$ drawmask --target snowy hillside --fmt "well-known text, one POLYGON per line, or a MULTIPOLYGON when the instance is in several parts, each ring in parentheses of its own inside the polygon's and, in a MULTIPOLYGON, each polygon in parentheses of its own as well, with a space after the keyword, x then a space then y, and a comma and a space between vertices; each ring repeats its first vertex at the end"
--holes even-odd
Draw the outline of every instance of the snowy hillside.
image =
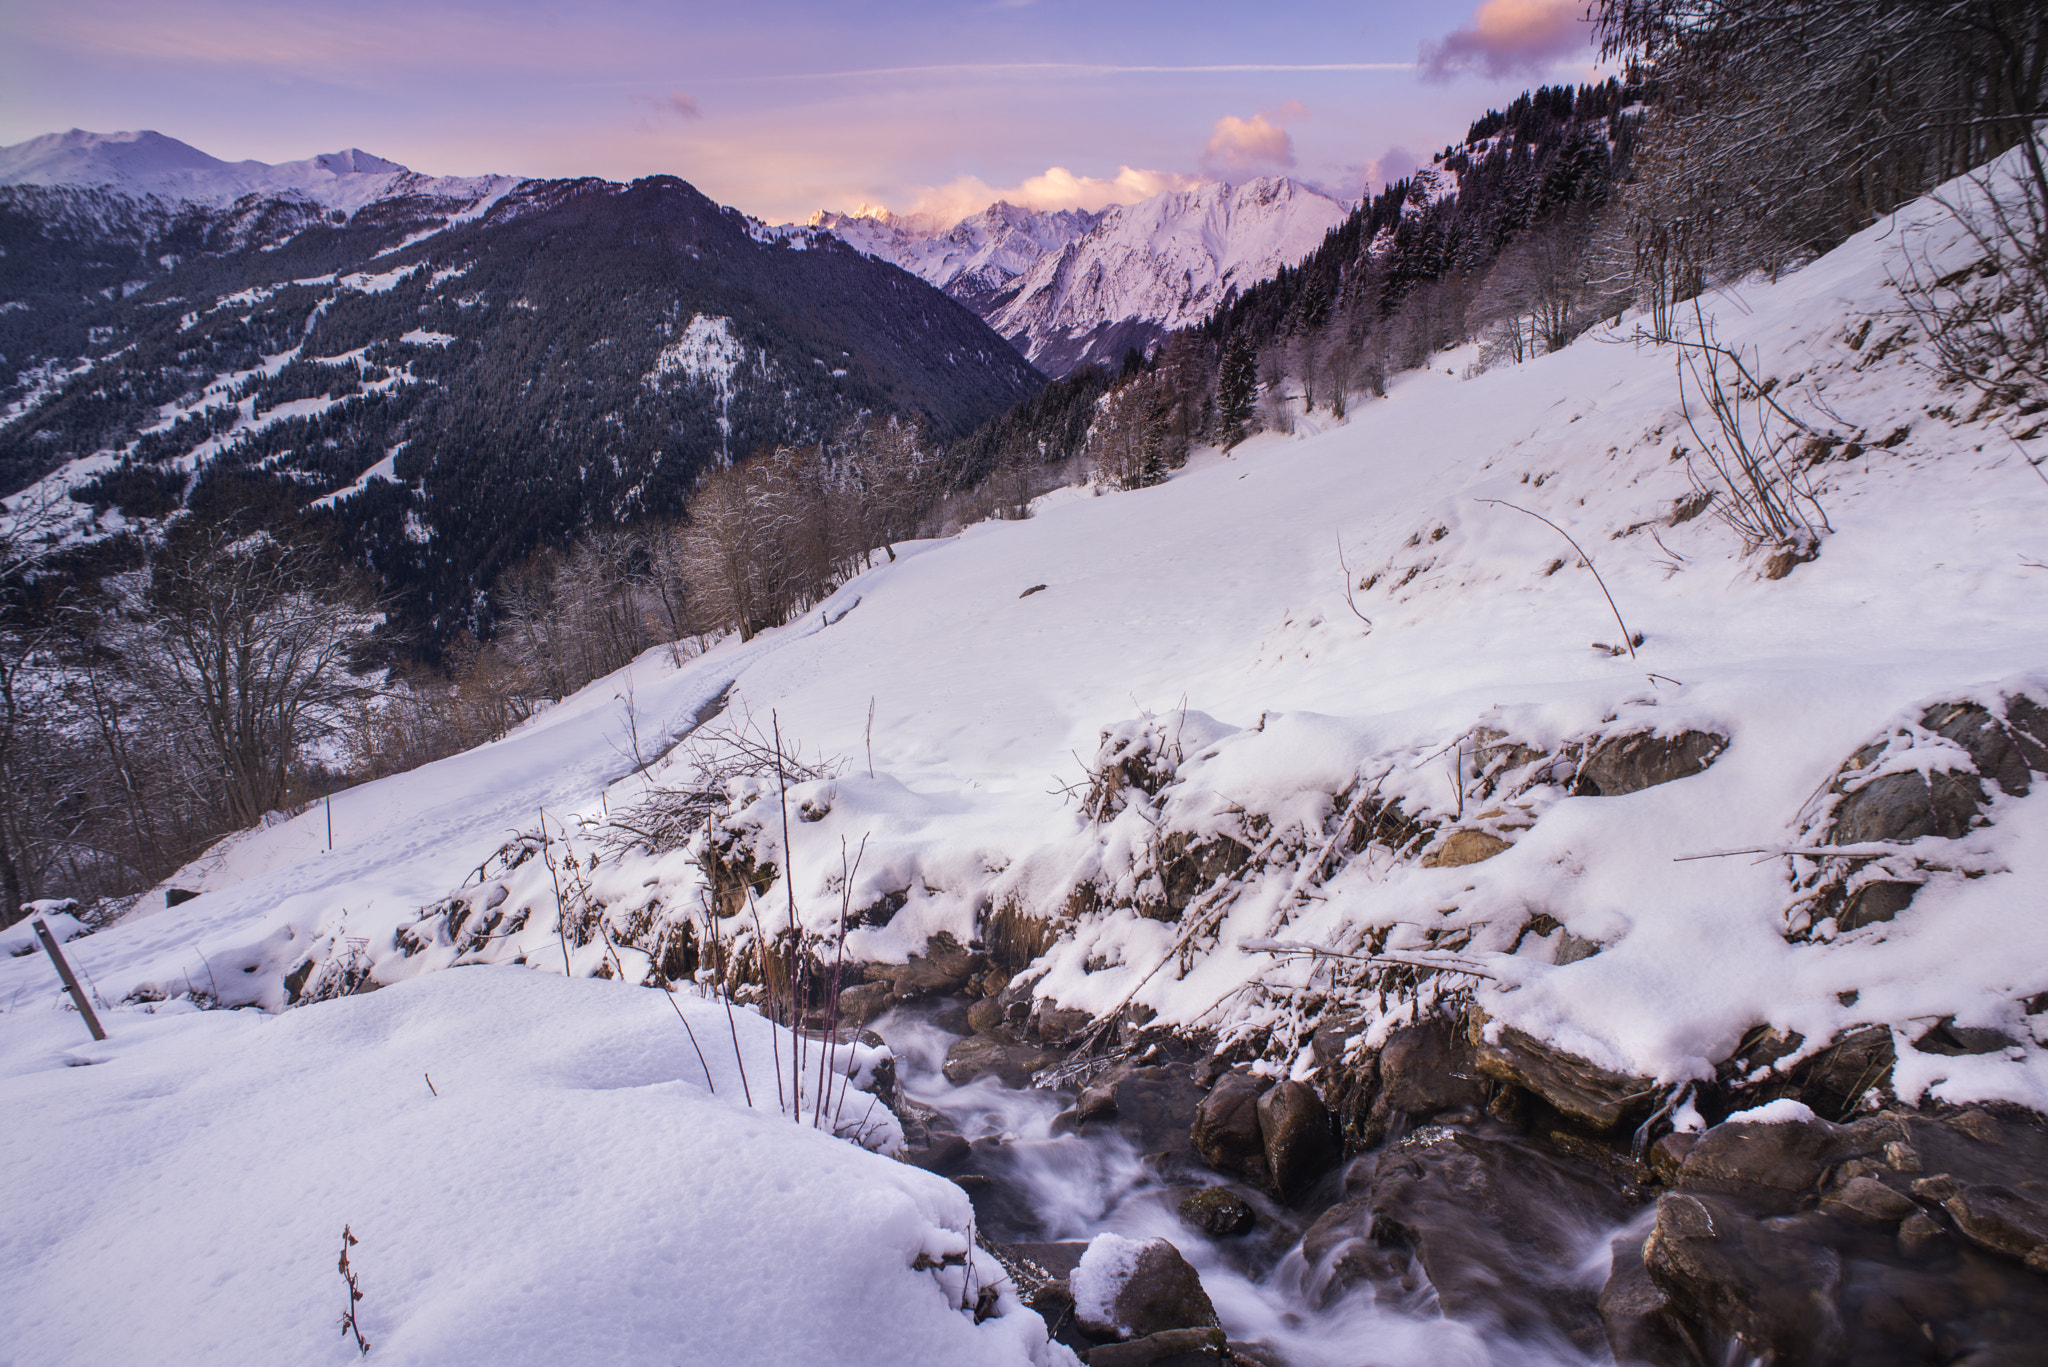
MULTIPOLYGON (((1678 348, 1639 340, 1628 316, 1541 360, 1473 375, 1476 348, 1443 354, 1331 425, 1320 411, 1136 493, 1063 490, 1032 516, 898 549, 799 623, 680 662, 657 650, 480 750, 342 793, 320 808, 236 838, 172 881, 201 895, 71 942, 112 1035, 93 1046, 38 955, 0 960, 0 1087, 20 1149, 59 1166, 15 1187, 0 1235, 0 1314, 18 1362, 88 1362, 155 1352, 173 1321, 184 1362, 232 1342, 303 1362, 339 1307, 331 1242, 351 1222, 380 1361, 1065 1362, 1015 1302, 976 1325, 939 1254, 965 1252, 957 1190, 734 1102, 723 1059, 702 1062, 658 993, 558 976, 645 978, 681 934, 748 933, 705 905, 752 886, 769 936, 789 912, 860 960, 902 964, 940 933, 987 946, 1015 991, 1098 1015, 1135 1005, 1157 1023, 1264 1039, 1278 1069, 1308 1076, 1317 1021, 1373 1043, 1440 1001, 1602 1071, 1697 1129, 1684 1098, 1765 1026, 1810 1054, 1853 1031, 1877 1031, 1897 1059, 1865 1100, 2048 1103, 2048 791, 2041 787, 2048 665, 2048 434, 1975 421, 1932 380, 1893 287, 1910 251, 1945 267, 1965 258, 1946 212, 1924 201, 1795 274, 1704 298, 1713 335, 1767 381, 1826 526, 1812 559, 1770 564, 1697 497, 1678 348), (667 748, 706 716, 704 735, 754 722, 835 771, 779 792, 773 778, 734 778, 710 846, 635 847, 615 823, 653 791, 691 787, 693 751, 667 748), (1855 794, 1897 777, 1975 794, 1955 829, 1862 838, 1844 826, 1855 794), (365 970, 386 990, 271 1015, 194 1011, 190 996, 266 1008, 365 970), (508 835, 540 829, 583 862, 572 930, 556 863, 509 852, 508 835), (146 1293, 153 1313, 110 1320, 94 1299, 146 1293), (1999 727, 2017 760, 1970 747, 1999 727), (223 1211, 261 1211, 260 1241, 223 1211)), ((1127 305, 1183 322, 1239 276, 1314 244, 1299 192, 1272 183, 1121 211, 1033 269, 1007 314, 1082 334, 1127 305)), ((725 1024, 686 991, 675 999, 707 1043, 725 1024)), ((1389 1361, 1447 1361, 1383 1338, 1389 1361)))
POLYGON ((1089 214, 1075 211, 1035 212, 1000 203, 945 230, 887 217, 819 214, 812 220, 862 250, 919 275, 977 310, 1042 370, 1057 377, 1089 362, 1114 364, 1132 347, 1143 350, 1172 330, 1204 320, 1227 294, 1297 263, 1347 216, 1346 206, 1289 178, 1259 178, 1236 187, 1216 182, 1089 214))
POLYGON ((502 177, 467 178, 422 176, 398 164, 353 148, 287 163, 225 162, 178 140, 149 130, 103 134, 74 129, 0 148, 0 185, 29 185, 108 190, 131 196, 223 207, 245 196, 299 195, 332 209, 353 211, 375 201, 399 195, 427 195, 445 198, 504 190, 515 181, 502 177))

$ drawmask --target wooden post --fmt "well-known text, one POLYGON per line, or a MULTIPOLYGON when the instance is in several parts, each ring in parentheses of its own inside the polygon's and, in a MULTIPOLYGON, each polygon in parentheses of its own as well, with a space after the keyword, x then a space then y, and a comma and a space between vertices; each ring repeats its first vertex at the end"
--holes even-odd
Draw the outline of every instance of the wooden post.
POLYGON ((104 1041, 107 1037, 86 994, 82 989, 61 951, 57 941, 41 917, 36 917, 32 923, 43 947, 53 962, 71 998, 83 1017, 95 1041, 104 1041))

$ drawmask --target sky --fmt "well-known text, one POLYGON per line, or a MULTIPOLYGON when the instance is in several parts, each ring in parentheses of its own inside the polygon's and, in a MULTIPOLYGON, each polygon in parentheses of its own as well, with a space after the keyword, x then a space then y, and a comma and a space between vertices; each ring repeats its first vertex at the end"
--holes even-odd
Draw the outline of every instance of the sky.
POLYGON ((578 4, 267 0, 0 0, 0 145, 75 127, 101 132, 150 128, 229 160, 290 161, 352 145, 431 174, 681 176, 715 199, 772 222, 870 206, 956 219, 1000 197, 1036 208, 1095 208, 1202 181, 1287 173, 1350 200, 1462 137, 1471 120, 1531 85, 1598 78, 1584 0, 1266 0, 756 0, 750 4, 600 0, 578 4))

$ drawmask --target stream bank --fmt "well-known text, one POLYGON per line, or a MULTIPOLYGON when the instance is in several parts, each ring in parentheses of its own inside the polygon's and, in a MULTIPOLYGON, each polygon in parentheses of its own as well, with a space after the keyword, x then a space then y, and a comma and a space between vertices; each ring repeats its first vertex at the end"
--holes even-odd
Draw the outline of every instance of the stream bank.
POLYGON ((1648 1123, 1599 1132, 1529 1088, 1488 1075, 1461 1020, 1432 1019, 1398 1032, 1364 1064, 1332 1053, 1309 1081, 1278 1079, 1260 1061, 1209 1054, 1204 1042, 1129 1026, 1107 1033, 1053 1011, 1015 1027, 971 1028, 979 1003, 948 995, 896 1007, 871 1025, 895 1051, 908 1161, 955 1180, 972 1196, 981 1237, 1060 1339, 1095 1367, 1235 1362, 1277 1367, 1616 1363, 1703 1367, 1724 1362, 1995 1365, 2036 1362, 2048 1329, 2048 1127, 2018 1108, 1876 1113, 1834 1124, 1790 1097, 1707 1124, 1692 1101, 1651 1143, 1648 1123), (1167 1283, 1188 1267, 1199 1283, 1143 1335, 1090 1319, 1077 1286, 1092 1241, 1125 1249, 1161 1239, 1179 1256, 1160 1260, 1167 1283))

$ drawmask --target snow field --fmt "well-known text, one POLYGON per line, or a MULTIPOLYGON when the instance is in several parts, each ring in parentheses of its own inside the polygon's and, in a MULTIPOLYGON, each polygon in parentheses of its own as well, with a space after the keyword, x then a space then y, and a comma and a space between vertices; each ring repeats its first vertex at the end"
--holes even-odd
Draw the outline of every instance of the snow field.
POLYGON ((681 996, 718 1092, 668 1003, 638 988, 486 966, 273 1016, 172 1005, 121 1013, 106 1044, 88 1046, 75 1016, 16 1013, 0 1037, 11 1126, 24 1138, 0 1230, 0 1311, 9 1326, 0 1362, 354 1362, 336 1322, 348 1299, 336 1266, 344 1224, 354 1232, 361 1326, 379 1362, 435 1364, 911 1362, 1071 1364, 1012 1296, 981 1326, 956 1307, 1001 1273, 985 1253, 963 1268, 973 1212, 958 1186, 742 1102, 735 1033, 757 1094, 773 1075, 769 1025, 744 1011, 734 1032, 713 1002, 681 996))

